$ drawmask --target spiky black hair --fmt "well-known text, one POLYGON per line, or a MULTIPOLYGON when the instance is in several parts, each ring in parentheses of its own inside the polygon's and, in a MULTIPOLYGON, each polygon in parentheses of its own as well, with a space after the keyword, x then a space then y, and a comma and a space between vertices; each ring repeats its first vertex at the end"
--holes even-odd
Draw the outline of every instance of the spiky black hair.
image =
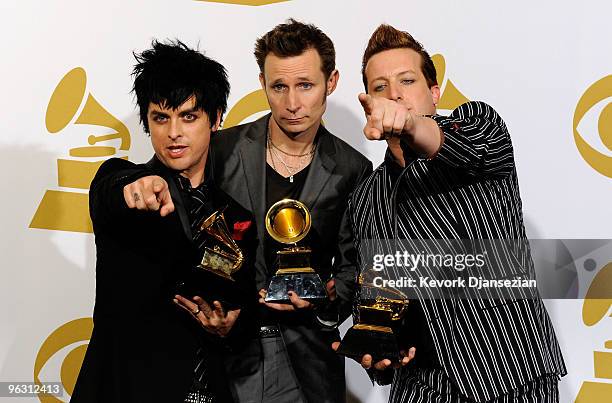
POLYGON ((145 132, 149 133, 147 118, 149 103, 158 104, 166 108, 176 109, 192 96, 195 96, 195 107, 207 113, 212 127, 216 121, 217 113, 225 114, 230 87, 224 66, 209 58, 199 51, 190 48, 177 39, 173 41, 160 42, 156 40, 152 40, 152 47, 138 54, 134 52, 134 56, 137 62, 133 69, 134 85, 131 92, 135 93, 140 115, 140 120, 144 128, 145 132))

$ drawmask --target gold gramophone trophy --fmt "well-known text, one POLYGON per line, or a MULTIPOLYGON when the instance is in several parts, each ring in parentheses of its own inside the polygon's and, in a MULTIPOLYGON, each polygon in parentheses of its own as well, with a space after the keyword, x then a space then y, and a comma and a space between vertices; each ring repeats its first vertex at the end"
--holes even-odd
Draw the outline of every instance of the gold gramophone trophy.
POLYGON ((243 253, 231 236, 222 211, 216 211, 201 224, 200 230, 209 235, 214 242, 210 245, 206 245, 204 249, 204 255, 198 267, 202 269, 213 273, 228 280, 235 281, 232 275, 241 268, 244 260, 243 253))
POLYGON ((269 235, 278 242, 289 246, 277 252, 277 270, 269 284, 265 301, 279 303, 290 303, 288 292, 293 290, 300 298, 314 302, 320 301, 327 298, 327 293, 324 285, 320 277, 311 266, 310 260, 311 248, 296 245, 306 237, 311 227, 311 214, 307 207, 299 201, 292 199, 283 199, 271 206, 266 215, 265 220, 266 229, 269 235))
POLYGON ((235 275, 242 267, 244 260, 243 252, 232 237, 225 220, 223 210, 218 210, 205 219, 200 226, 198 233, 194 235, 194 242, 199 245, 203 240, 203 253, 200 263, 192 270, 188 274, 186 279, 179 282, 178 287, 178 293, 191 297, 197 295, 209 301, 218 300, 225 306, 232 308, 240 305, 244 297, 237 282, 235 275))
POLYGON ((397 289, 377 287, 370 283, 364 283, 363 276, 359 275, 359 284, 361 294, 357 310, 356 322, 346 333, 337 351, 338 353, 359 360, 366 354, 370 354, 375 362, 385 359, 389 359, 394 362, 401 359, 398 338, 394 330, 400 322, 406 311, 409 301, 405 295, 397 289))

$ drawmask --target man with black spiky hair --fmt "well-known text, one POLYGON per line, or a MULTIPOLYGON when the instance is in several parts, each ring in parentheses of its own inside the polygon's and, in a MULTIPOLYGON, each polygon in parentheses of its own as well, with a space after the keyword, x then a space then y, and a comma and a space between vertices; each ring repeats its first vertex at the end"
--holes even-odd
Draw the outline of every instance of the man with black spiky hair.
POLYGON ((149 133, 155 154, 145 165, 114 158, 106 161, 95 176, 90 189, 90 210, 97 246, 96 291, 93 333, 72 398, 72 402, 230 402, 225 392, 222 371, 212 366, 217 362, 214 355, 230 333, 241 309, 225 311, 217 300, 209 304, 199 297, 189 300, 176 294, 176 284, 199 262, 201 248, 199 224, 216 210, 225 208, 225 219, 237 238, 248 238, 251 215, 214 187, 206 166, 211 133, 217 130, 226 109, 229 86, 225 69, 222 65, 178 41, 163 43, 153 41, 151 49, 135 55, 134 88, 144 130, 149 133))

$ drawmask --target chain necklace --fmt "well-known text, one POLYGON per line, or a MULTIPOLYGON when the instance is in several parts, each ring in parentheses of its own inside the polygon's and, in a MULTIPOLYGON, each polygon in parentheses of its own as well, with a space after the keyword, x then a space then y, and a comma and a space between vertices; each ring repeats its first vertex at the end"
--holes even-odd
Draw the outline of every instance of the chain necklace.
POLYGON ((284 152, 274 145, 271 140, 270 127, 268 127, 267 138, 267 146, 270 157, 274 170, 278 172, 274 161, 274 157, 279 160, 289 174, 290 174, 289 179, 290 183, 294 183, 294 176, 296 172, 301 166, 291 166, 286 163, 280 155, 275 151, 278 150, 281 152, 290 156, 299 157, 310 156, 311 159, 313 155, 316 147, 313 143, 312 149, 308 152, 304 154, 300 155, 294 155, 284 152))
POLYGON ((272 147, 273 148, 284 154, 288 156, 294 157, 298 157, 300 158, 314 154, 315 148, 314 142, 311 146, 311 148, 308 152, 300 154, 292 154, 285 151, 272 142, 270 135, 269 137, 269 142, 272 147))

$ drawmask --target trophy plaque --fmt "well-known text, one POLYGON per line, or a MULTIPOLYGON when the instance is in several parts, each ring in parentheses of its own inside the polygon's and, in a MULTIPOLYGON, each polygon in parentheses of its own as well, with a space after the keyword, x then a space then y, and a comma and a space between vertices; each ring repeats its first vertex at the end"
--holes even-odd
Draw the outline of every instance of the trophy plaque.
POLYGON ((311 214, 307 207, 299 201, 292 199, 283 199, 272 205, 265 216, 265 224, 268 234, 276 241, 287 246, 277 252, 277 270, 269 284, 265 301, 279 303, 290 303, 288 292, 293 290, 300 298, 314 302, 321 301, 327 299, 327 292, 320 277, 311 266, 310 261, 311 249, 304 246, 298 246, 298 242, 306 237, 311 227, 311 214))
POLYGON ((203 243, 202 249, 203 253, 200 263, 189 271, 187 277, 178 283, 178 293, 185 296, 190 297, 197 295, 210 302, 217 299, 225 306, 232 308, 239 306, 243 298, 235 277, 236 273, 242 267, 244 260, 243 252, 232 237, 224 217, 223 210, 217 210, 200 224, 199 232, 193 236, 195 244, 203 243))
POLYGON ((409 301, 404 294, 395 289, 383 288, 376 287, 371 284, 363 284, 363 277, 359 275, 359 283, 361 294, 357 308, 356 322, 347 332, 342 340, 337 353, 360 361, 365 354, 371 354, 374 363, 384 359, 389 359, 394 363, 401 359, 400 349, 397 336, 394 330, 400 322, 407 308, 409 301))
POLYGON ((243 253, 231 236, 222 211, 217 211, 202 222, 200 229, 211 237, 214 241, 204 247, 204 255, 198 267, 205 270, 232 281, 236 280, 231 276, 241 268, 244 260, 243 253))

